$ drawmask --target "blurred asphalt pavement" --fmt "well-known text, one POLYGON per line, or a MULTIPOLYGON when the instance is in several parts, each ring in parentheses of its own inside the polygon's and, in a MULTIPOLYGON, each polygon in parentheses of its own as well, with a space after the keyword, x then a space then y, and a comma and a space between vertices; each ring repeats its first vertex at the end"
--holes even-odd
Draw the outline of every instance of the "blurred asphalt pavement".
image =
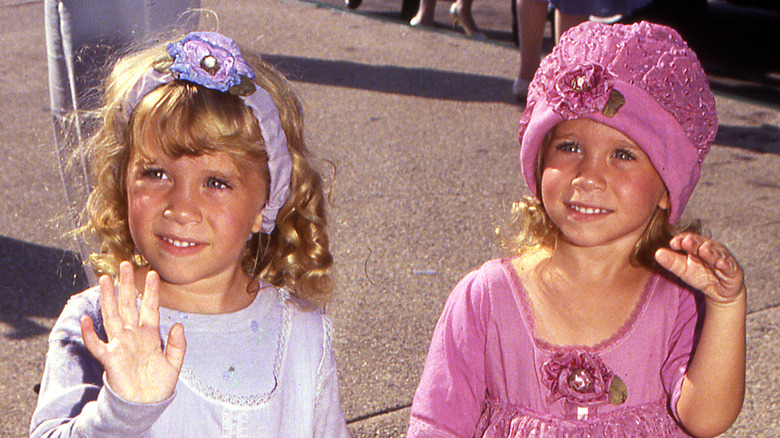
MULTIPOLYGON (((315 153, 336 165, 321 164, 332 183, 331 232, 339 294, 329 310, 333 317, 343 406, 353 437, 404 436, 410 407, 434 326, 449 291, 462 276, 490 258, 502 255, 492 236, 494 227, 508 214, 509 204, 525 192, 518 173, 517 123, 522 108, 512 101, 510 87, 516 73, 517 51, 511 44, 508 1, 477 0, 474 7, 477 23, 487 30, 493 41, 479 42, 440 27, 434 31, 409 27, 400 20, 400 0, 366 0, 356 14, 328 5, 292 0, 203 0, 203 7, 214 11, 219 20, 205 18, 203 28, 220 30, 262 54, 295 82, 305 102, 308 142, 315 153)), ((706 36, 697 36, 703 62, 714 79, 721 129, 703 168, 702 177, 685 214, 701 220, 708 231, 731 248, 746 269, 749 292, 747 394, 743 411, 727 437, 774 437, 780 435, 780 266, 776 260, 780 251, 780 113, 778 56, 758 58, 777 31, 780 21, 770 14, 747 14, 738 19, 727 5, 715 4, 706 36)), ((0 437, 25 437, 46 350, 46 337, 68 295, 81 290, 85 281, 70 241, 62 236, 69 230, 64 190, 54 154, 48 95, 42 1, 0 0, 0 125, 5 153, 0 162, 0 414, 0 437)), ((438 5, 437 21, 445 23, 449 2, 438 5)))

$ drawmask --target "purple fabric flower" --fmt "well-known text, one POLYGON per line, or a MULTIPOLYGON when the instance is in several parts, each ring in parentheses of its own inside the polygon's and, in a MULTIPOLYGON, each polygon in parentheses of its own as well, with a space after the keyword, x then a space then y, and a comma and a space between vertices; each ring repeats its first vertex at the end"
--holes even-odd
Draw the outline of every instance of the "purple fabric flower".
POLYGON ((584 114, 601 111, 605 106, 613 87, 613 76, 599 64, 593 63, 586 63, 576 65, 558 75, 553 86, 547 93, 546 100, 564 119, 568 120, 576 118, 584 114))
POLYGON ((169 69, 175 78, 190 81, 218 91, 226 92, 232 87, 238 85, 242 82, 241 76, 253 79, 254 74, 250 66, 243 58, 237 45, 230 39, 220 34, 209 32, 193 32, 177 43, 172 43, 167 46, 168 53, 174 58, 174 62, 169 69))
POLYGON ((549 388, 548 402, 553 403, 563 398, 576 405, 582 406, 604 404, 609 402, 609 389, 613 378, 613 374, 597 355, 575 350, 570 350, 563 352, 557 352, 544 363, 541 369, 542 382, 549 388))

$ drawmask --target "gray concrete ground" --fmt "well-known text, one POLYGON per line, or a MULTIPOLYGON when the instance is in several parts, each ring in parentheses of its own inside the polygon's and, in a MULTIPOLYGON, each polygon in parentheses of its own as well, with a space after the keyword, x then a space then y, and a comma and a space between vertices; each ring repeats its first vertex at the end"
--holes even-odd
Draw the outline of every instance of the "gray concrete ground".
MULTIPOLYGON (((409 408, 427 351, 430 335, 448 293, 458 279, 487 259, 501 255, 491 233, 523 190, 518 173, 516 130, 521 107, 513 103, 509 92, 518 56, 511 46, 474 41, 446 32, 435 32, 296 1, 278 0, 207 1, 203 5, 215 12, 219 20, 207 20, 206 28, 217 28, 263 54, 294 80, 305 102, 310 147, 319 155, 334 162, 336 171, 327 170, 332 186, 331 230, 339 295, 329 309, 334 319, 343 407, 353 436, 403 436, 408 422, 409 408)), ((0 125, 5 153, 0 162, 0 353, 0 436, 24 436, 37 398, 32 388, 39 380, 46 347, 46 336, 67 296, 84 282, 73 255, 74 244, 62 236, 69 228, 61 179, 56 165, 48 106, 42 1, 0 0, 0 125)), ((729 245, 746 268, 749 291, 747 396, 741 416, 725 437, 771 437, 780 435, 780 364, 780 265, 775 261, 780 249, 780 112, 777 107, 718 93, 721 129, 686 214, 702 219, 709 232, 729 245)))

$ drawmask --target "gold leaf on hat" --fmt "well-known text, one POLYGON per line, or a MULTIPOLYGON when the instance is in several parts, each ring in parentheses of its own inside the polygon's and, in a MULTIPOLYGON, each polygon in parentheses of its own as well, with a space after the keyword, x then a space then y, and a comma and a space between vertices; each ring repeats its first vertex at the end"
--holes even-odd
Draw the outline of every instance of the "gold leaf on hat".
POLYGON ((605 106, 601 112, 607 117, 613 117, 618 111, 625 103, 625 97, 617 90, 613 89, 610 93, 608 100, 605 106))

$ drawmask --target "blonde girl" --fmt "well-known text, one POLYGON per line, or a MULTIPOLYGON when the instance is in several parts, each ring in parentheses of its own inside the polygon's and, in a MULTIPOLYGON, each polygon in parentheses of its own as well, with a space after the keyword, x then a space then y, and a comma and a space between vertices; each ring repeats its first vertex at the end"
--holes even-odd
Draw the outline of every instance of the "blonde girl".
POLYGON ((744 395, 746 291, 741 268, 724 246, 689 230, 683 231, 676 225, 699 177, 700 167, 717 130, 715 101, 696 56, 673 29, 645 22, 632 25, 582 24, 568 31, 535 73, 520 128, 522 174, 534 197, 517 204, 514 230, 505 241, 514 256, 489 262, 463 279, 451 294, 435 330, 423 375, 412 405, 409 437, 659 437, 714 436, 726 430, 738 416, 744 395))
POLYGON ((151 437, 190 436, 347 436, 339 401, 337 377, 328 323, 322 309, 332 289, 328 272, 332 262, 328 244, 321 177, 309 164, 309 153, 304 143, 301 106, 288 81, 268 64, 252 57, 248 63, 233 40, 213 32, 193 32, 182 39, 127 55, 118 61, 107 79, 97 132, 88 146, 95 187, 88 200, 86 232, 98 238, 101 250, 91 259, 100 278, 99 285, 71 298, 52 331, 38 404, 32 420, 30 436, 128 436, 151 437))

